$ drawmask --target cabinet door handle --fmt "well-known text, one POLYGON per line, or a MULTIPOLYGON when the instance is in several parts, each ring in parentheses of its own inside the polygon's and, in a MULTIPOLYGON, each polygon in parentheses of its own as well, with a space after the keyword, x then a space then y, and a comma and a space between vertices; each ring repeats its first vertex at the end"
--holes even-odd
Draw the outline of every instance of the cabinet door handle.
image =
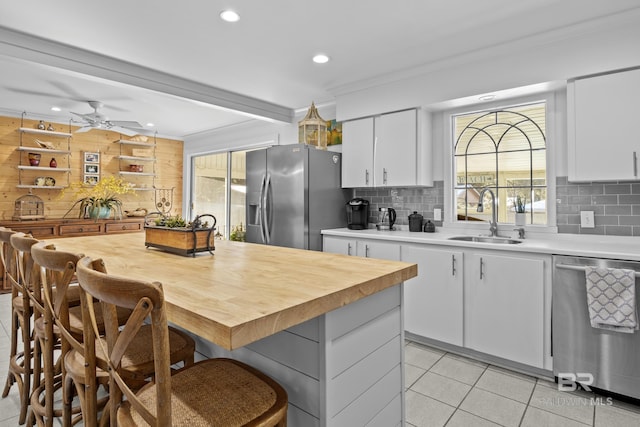
POLYGON ((483 263, 483 259, 481 256, 480 261, 480 278, 482 281, 484 273, 483 270, 484 265, 483 263))
POLYGON ((386 168, 383 168, 383 184, 386 185, 387 183, 387 172, 386 168))
POLYGON ((367 245, 365 245, 365 257, 367 257, 368 259, 369 255, 369 246, 367 245))
POLYGON ((348 243, 348 248, 347 255, 351 256, 351 251, 352 247, 351 243, 348 243))
POLYGON ((633 153, 633 160, 634 176, 636 177, 638 176, 637 161, 637 153, 635 150, 633 153))
POLYGON ((455 276, 456 274, 456 262, 455 255, 452 255, 452 276, 455 276))

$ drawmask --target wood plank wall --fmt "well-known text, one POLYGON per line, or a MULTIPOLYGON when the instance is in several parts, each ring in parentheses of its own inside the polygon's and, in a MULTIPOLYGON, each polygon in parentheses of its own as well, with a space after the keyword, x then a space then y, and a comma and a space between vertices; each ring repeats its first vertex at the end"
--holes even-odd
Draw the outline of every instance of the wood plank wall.
MULTIPOLYGON (((17 189, 19 175, 17 167, 20 161, 20 152, 16 150, 20 143, 20 127, 36 128, 38 120, 26 120, 21 124, 21 118, 6 117, 0 116, 0 220, 10 220, 14 212, 14 206, 17 198, 29 193, 28 189, 17 189)), ((101 176, 118 175, 119 167, 120 144, 114 143, 118 139, 130 139, 116 132, 101 130, 92 130, 85 133, 73 133, 70 144, 71 156, 70 165, 71 171, 70 182, 83 181, 83 152, 100 152, 100 157, 101 176)), ((156 138, 156 172, 155 187, 160 188, 174 188, 172 214, 182 214, 182 197, 183 141, 160 138, 156 138)), ((46 218, 62 218, 77 198, 72 194, 56 189, 36 189, 32 192, 44 201, 46 218)), ((123 210, 134 210, 139 207, 144 208, 151 212, 155 210, 155 191, 137 191, 132 195, 122 195, 123 210)), ((65 156, 54 156, 43 153, 40 166, 48 166, 52 156, 56 158, 59 167, 67 167, 65 156)), ((39 137, 39 139, 59 144, 59 149, 66 150, 66 138, 39 137)), ((60 172, 48 174, 58 182, 67 183, 65 174, 60 172)), ((37 147, 32 138, 37 136, 24 134, 23 145, 37 147)), ((56 131, 69 132, 69 124, 52 123, 56 131)), ((153 178, 134 177, 133 179, 151 186, 153 178)), ((66 216, 75 219, 79 212, 75 209, 66 216)), ((145 172, 152 169, 151 162, 144 162, 145 172)), ((23 164, 27 165, 26 153, 23 153, 23 164)), ((35 172, 29 171, 24 176, 31 176, 35 172)), ((37 175, 47 176, 46 170, 37 175)), ((71 126, 72 133, 78 127, 71 126)))

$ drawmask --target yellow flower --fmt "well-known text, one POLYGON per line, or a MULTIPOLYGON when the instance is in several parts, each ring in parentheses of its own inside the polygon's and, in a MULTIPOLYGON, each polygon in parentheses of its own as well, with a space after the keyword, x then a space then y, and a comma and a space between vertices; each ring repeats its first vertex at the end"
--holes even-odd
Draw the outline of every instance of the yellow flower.
POLYGON ((125 181, 121 178, 117 178, 114 176, 108 176, 100 180, 95 186, 89 186, 81 182, 74 182, 60 194, 60 198, 68 191, 72 191, 75 196, 79 198, 69 210, 67 213, 73 209, 76 205, 80 204, 80 212, 79 217, 83 217, 87 216, 87 210, 91 208, 108 208, 115 211, 116 217, 122 217, 121 207, 123 202, 116 196, 133 193, 134 191, 130 184, 125 181))

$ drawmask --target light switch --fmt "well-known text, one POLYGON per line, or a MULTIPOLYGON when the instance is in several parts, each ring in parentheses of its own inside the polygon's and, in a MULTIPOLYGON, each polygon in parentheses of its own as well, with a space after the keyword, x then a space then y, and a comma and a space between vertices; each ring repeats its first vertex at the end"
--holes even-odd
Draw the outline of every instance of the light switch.
POLYGON ((435 208, 434 211, 434 221, 441 221, 442 219, 442 213, 441 209, 437 208, 435 208))
POLYGON ((594 217, 594 211, 582 211, 580 212, 581 218, 581 227, 584 228, 595 228, 594 217))

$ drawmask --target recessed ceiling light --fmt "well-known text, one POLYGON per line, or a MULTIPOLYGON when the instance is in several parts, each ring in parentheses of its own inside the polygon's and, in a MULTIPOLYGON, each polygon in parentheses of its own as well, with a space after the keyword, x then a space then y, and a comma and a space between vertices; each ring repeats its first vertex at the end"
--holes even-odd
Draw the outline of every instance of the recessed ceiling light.
POLYGON ((494 100, 496 97, 496 95, 492 94, 487 94, 489 95, 484 95, 479 97, 478 99, 482 101, 487 101, 494 100))
POLYGON ((220 18, 225 21, 228 22, 236 22, 240 19, 239 14, 232 10, 223 10, 220 14, 220 18))
POLYGON ((61 111, 61 108, 56 106, 52 106, 51 109, 51 111, 55 111, 57 112, 61 111))
POLYGON ((330 58, 326 55, 324 54, 318 54, 313 57, 313 62, 320 64, 323 64, 328 62, 330 58))
POLYGON ((155 124, 150 122, 145 124, 147 125, 145 126, 150 127, 154 127, 155 125, 155 124))

